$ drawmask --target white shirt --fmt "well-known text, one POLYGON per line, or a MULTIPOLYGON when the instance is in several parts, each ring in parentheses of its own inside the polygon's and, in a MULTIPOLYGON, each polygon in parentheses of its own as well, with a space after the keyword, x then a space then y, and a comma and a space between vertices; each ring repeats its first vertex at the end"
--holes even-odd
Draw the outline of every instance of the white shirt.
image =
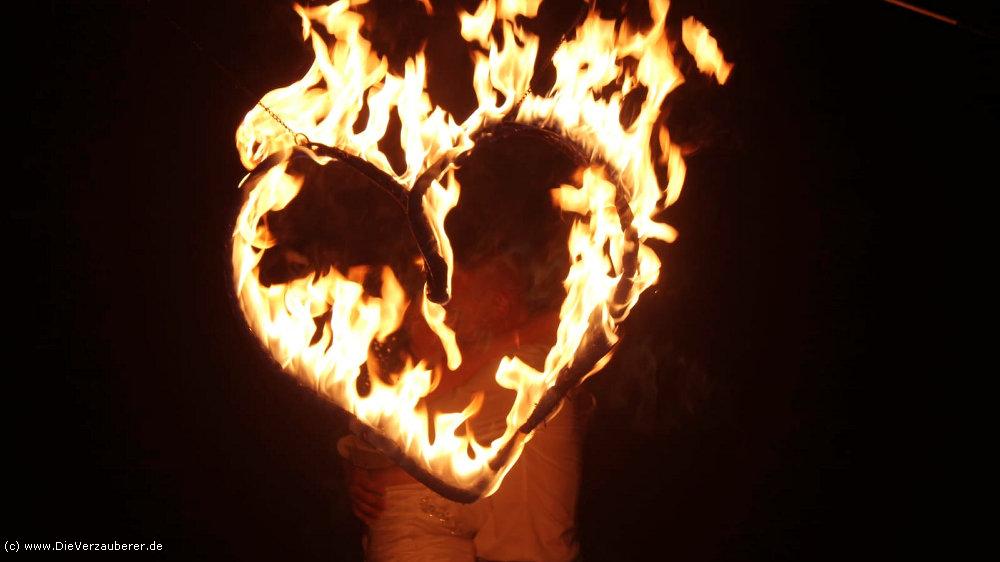
MULTIPOLYGON (((476 531, 474 539, 477 557, 493 561, 567 562, 577 558, 578 548, 576 537, 576 506, 580 477, 580 457, 581 437, 572 399, 565 401, 557 416, 545 424, 538 426, 519 459, 506 475, 500 487, 493 495, 456 510, 465 511, 476 531)), ((443 408, 454 405, 454 409, 463 407, 475 392, 484 392, 484 405, 470 424, 480 442, 487 442, 502 434, 515 393, 496 384, 493 369, 487 368, 477 373, 447 396, 434 400, 433 405, 443 408)), ((542 367, 548 348, 541 346, 524 346, 516 353, 519 358, 535 368, 542 367)))

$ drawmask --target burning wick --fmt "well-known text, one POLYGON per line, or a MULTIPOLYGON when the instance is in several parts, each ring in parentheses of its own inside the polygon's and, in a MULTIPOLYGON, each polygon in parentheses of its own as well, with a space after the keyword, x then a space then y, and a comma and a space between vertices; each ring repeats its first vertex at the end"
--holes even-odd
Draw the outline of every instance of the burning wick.
POLYGON ((918 14, 979 35, 993 39, 997 39, 995 35, 991 34, 953 18, 948 17, 939 13, 899 0, 884 0, 885 2, 918 14))
POLYGON ((956 20, 926 9, 898 0, 885 0, 886 2, 927 17, 941 21, 950 25, 957 26, 959 22, 956 20))

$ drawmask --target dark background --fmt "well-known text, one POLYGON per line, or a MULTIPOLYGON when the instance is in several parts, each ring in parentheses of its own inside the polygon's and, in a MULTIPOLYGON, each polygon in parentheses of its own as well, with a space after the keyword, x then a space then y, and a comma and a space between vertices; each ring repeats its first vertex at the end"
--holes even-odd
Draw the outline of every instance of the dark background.
MULTIPOLYGON (((670 22, 691 14, 707 24, 736 68, 727 86, 714 89, 697 76, 677 92, 672 131, 700 149, 689 158, 686 190, 667 216, 682 237, 660 253, 666 261, 659 291, 644 298, 626 328, 626 340, 639 342, 590 384, 601 403, 586 442, 580 521, 582 552, 587 560, 815 560, 892 553, 911 502, 908 481, 923 463, 915 451, 948 439, 937 408, 956 386, 942 342, 990 279, 978 273, 991 227, 984 198, 991 192, 996 111, 997 42, 878 2, 733 2, 675 1, 670 22)), ((218 59, 253 91, 262 92, 299 78, 311 55, 298 42, 298 21, 284 2, 153 3, 50 2, 10 24, 27 32, 9 48, 15 101, 8 103, 7 181, 5 268, 8 385, 4 444, 7 481, 4 540, 160 541, 170 554, 186 557, 358 560, 360 524, 348 514, 333 444, 343 426, 343 416, 278 372, 254 343, 231 300, 227 242, 240 198, 236 186, 243 172, 233 147, 234 128, 253 102, 209 58, 218 59)), ((434 21, 407 20, 407 33, 430 34, 431 96, 458 112, 468 103, 465 50, 447 49, 446 37, 458 37, 454 8, 438 1, 434 21)), ((991 15, 943 2, 925 4, 988 28, 991 15)), ((555 36, 561 16, 548 6, 544 12, 555 36)))

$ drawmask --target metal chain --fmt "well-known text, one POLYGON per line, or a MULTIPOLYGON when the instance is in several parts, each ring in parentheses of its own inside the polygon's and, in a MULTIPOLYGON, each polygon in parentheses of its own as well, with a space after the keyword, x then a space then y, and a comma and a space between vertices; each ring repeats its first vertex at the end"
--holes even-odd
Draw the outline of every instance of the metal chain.
MULTIPOLYGON (((285 129, 300 144, 309 144, 309 139, 303 134, 295 131, 269 107, 262 102, 262 97, 250 88, 231 70, 203 46, 199 41, 168 14, 164 12, 155 12, 166 21, 181 35, 202 55, 227 76, 234 87, 242 91, 255 101, 271 118, 285 129)), ((151 0, 146 1, 147 13, 154 13, 151 0)))
MULTIPOLYGON (((250 88, 231 70, 210 52, 190 33, 165 12, 157 14, 165 20, 180 34, 201 54, 228 77, 233 85, 244 92, 276 122, 292 135, 296 143, 307 147, 311 143, 306 135, 294 130, 276 113, 262 101, 262 97, 250 88)), ((586 11, 574 21, 573 25, 562 34, 559 44, 560 46, 566 42, 570 33, 578 27, 580 19, 586 16, 586 11)), ((529 94, 533 93, 530 82, 526 90, 518 101, 518 105, 523 102, 529 94)), ((583 6, 593 9, 596 4, 595 0, 583 1, 583 6)), ((147 12, 152 13, 152 0, 146 0, 147 12)))

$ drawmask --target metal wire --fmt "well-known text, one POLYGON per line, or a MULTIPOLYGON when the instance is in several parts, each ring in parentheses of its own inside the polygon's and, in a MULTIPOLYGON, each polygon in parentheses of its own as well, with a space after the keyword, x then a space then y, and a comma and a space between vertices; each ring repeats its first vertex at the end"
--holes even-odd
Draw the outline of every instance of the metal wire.
POLYGON ((261 101, 263 97, 249 87, 231 70, 201 44, 194 35, 189 32, 168 14, 161 11, 154 11, 152 0, 146 0, 147 13, 154 14, 166 21, 202 55, 218 69, 227 76, 233 86, 246 94, 274 120, 296 139, 297 143, 307 145, 309 141, 305 135, 295 131, 271 109, 261 101))

